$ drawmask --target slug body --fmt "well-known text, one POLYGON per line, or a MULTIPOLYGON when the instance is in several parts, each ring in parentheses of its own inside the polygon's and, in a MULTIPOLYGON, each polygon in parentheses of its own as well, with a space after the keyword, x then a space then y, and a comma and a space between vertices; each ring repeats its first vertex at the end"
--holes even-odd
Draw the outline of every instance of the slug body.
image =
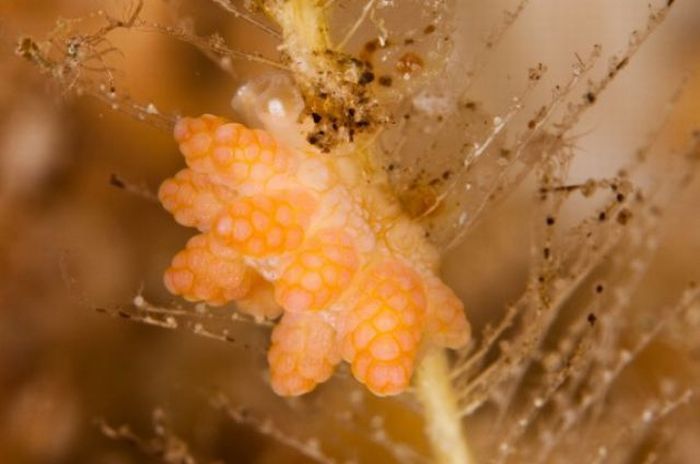
POLYGON ((188 167, 163 183, 158 194, 161 202, 180 224, 200 230, 174 258, 163 279, 169 291, 190 300, 219 306, 236 300, 239 309, 259 318, 277 319, 268 356, 272 388, 280 395, 290 396, 304 394, 330 378, 341 359, 351 364, 353 376, 377 395, 395 395, 405 390, 410 383, 416 360, 427 343, 456 349, 466 344, 471 334, 460 299, 437 277, 438 253, 426 240, 424 230, 404 215, 381 174, 371 174, 362 166, 360 150, 350 146, 346 153, 323 153, 306 143, 288 148, 264 130, 252 129, 209 114, 196 118, 181 118, 173 131, 188 167))

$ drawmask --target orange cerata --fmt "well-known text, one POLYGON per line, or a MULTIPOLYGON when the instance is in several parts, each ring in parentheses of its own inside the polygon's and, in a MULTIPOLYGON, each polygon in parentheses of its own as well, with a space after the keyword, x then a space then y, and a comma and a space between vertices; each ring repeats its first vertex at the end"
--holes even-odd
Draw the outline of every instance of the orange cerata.
POLYGON ((272 388, 281 396, 303 395, 331 377, 341 360, 350 364, 354 377, 376 395, 395 395, 409 387, 417 357, 430 344, 456 349, 465 346, 471 334, 462 303, 437 275, 438 253, 427 240, 423 229, 402 212, 386 183, 373 181, 351 149, 338 153, 323 153, 307 143, 292 148, 265 131, 249 128, 216 116, 206 115, 178 120, 173 133, 188 166, 161 185, 158 198, 179 224, 200 230, 175 257, 163 278, 170 293, 216 306, 236 301, 239 309, 257 317, 276 320, 268 355, 272 388))

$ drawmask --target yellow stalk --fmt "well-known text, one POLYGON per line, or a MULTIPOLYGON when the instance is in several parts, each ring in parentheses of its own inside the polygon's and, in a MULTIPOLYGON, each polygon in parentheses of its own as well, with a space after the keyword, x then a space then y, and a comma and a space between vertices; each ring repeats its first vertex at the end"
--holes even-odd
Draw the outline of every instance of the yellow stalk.
POLYGON ((432 446, 435 462, 439 464, 475 464, 464 436, 455 393, 451 383, 448 364, 444 350, 433 348, 424 356, 417 369, 415 385, 416 393, 424 408, 424 419, 426 423, 426 433, 432 446))
MULTIPOLYGON (((432 349, 421 360, 416 373, 416 385, 417 395, 424 407, 426 427, 426 433, 433 449, 435 462, 439 464, 473 464, 474 462, 463 434, 461 418, 458 410, 456 397, 450 379, 448 363, 444 351, 440 349, 432 349)), ((282 28, 285 49, 292 60, 297 71, 306 72, 322 71, 325 64, 323 52, 331 47, 326 18, 322 3, 316 0, 273 0, 266 3, 266 11, 282 28)))

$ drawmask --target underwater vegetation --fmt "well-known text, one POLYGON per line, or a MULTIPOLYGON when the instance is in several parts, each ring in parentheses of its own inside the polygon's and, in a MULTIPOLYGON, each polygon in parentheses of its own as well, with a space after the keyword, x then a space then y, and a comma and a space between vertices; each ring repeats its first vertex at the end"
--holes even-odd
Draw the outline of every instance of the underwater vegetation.
POLYGON ((194 462, 691 463, 697 452, 700 337, 698 184, 698 80, 695 75, 700 9, 687 0, 627 3, 527 1, 254 0, 87 2, 67 0, 34 8, 14 1, 0 7, 5 82, 0 87, 0 222, 4 240, 0 252, 0 392, 0 460, 10 462, 194 462))

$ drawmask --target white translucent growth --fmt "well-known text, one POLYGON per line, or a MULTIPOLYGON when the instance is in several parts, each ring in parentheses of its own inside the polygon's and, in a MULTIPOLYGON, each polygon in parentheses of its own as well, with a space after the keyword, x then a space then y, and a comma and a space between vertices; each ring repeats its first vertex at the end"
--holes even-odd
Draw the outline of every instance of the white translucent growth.
POLYGON ((452 110, 452 101, 450 97, 443 95, 437 95, 426 92, 422 92, 413 97, 412 101, 415 108, 420 111, 430 116, 436 116, 447 113, 452 110))
POLYGON ((231 103, 233 108, 243 118, 242 122, 251 127, 263 128, 270 132, 279 140, 289 146, 297 147, 304 143, 303 134, 299 119, 304 107, 304 102, 299 91, 290 77, 282 73, 268 73, 255 78, 240 87, 236 92, 231 103))

